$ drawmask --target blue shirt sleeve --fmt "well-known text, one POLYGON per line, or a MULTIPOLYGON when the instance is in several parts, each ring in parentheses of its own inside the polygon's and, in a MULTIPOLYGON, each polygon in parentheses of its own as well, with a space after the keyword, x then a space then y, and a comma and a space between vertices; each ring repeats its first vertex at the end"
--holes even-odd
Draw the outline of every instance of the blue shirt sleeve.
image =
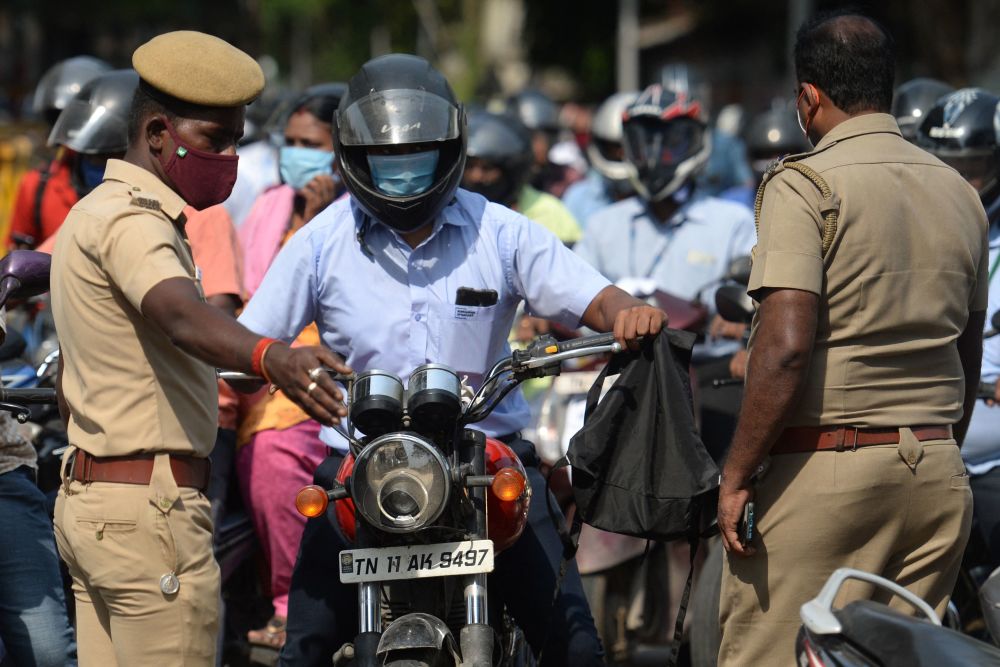
POLYGON ((600 291, 611 283, 582 258, 569 249, 553 234, 541 226, 519 216, 503 227, 507 235, 506 243, 502 243, 504 260, 508 265, 507 269, 511 290, 525 301, 527 309, 531 314, 574 328, 578 327, 583 313, 600 291))
POLYGON ((317 257, 309 227, 294 236, 280 251, 265 275, 258 289, 239 317, 239 322, 256 333, 291 343, 305 327, 316 319, 317 271, 317 257))

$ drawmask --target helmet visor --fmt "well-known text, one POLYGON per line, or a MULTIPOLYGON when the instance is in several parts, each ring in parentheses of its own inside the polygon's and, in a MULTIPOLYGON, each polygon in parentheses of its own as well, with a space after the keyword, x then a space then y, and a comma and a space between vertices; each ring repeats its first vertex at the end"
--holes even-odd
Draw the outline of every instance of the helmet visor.
POLYGON ((701 122, 691 118, 682 117, 666 122, 656 119, 637 118, 625 123, 623 130, 623 141, 625 154, 641 174, 653 172, 665 168, 672 170, 687 159, 697 154, 702 149, 705 127, 701 122))
POLYGON ((373 93, 353 103, 345 110, 339 112, 339 131, 341 144, 348 146, 394 145, 441 141, 459 138, 460 134, 459 107, 438 95, 426 91, 410 89, 396 89, 373 93))
POLYGON ((88 154, 113 154, 126 152, 127 144, 127 121, 117 113, 104 106, 93 106, 84 100, 72 100, 60 114, 47 141, 50 146, 63 145, 79 153, 88 154))
POLYGON ((965 180, 982 194, 988 188, 992 185, 997 176, 998 164, 992 152, 967 151, 960 155, 954 154, 938 153, 938 157, 944 162, 956 170, 965 180))

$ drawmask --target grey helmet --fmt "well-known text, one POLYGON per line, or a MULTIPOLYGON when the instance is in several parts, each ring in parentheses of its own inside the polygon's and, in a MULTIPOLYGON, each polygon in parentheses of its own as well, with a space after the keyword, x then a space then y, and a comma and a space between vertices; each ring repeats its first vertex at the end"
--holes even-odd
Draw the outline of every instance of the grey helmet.
POLYGON ((600 105, 594 115, 591 127, 591 140, 587 147, 587 156, 593 168, 606 179, 613 182, 628 182, 634 169, 627 160, 619 160, 608 153, 615 148, 622 145, 622 117, 627 107, 631 105, 639 95, 638 90, 615 93, 600 105))
POLYGON ((547 95, 538 90, 528 89, 508 99, 507 111, 518 117, 525 127, 533 131, 539 131, 554 134, 559 132, 559 110, 557 106, 547 95))
POLYGON ((688 183, 704 168, 711 152, 711 135, 707 127, 703 110, 699 102, 684 93, 676 93, 655 83, 643 91, 634 103, 627 108, 623 117, 623 141, 626 157, 636 170, 630 175, 637 192, 646 201, 661 201, 677 192, 688 183))
POLYGON ((773 160, 786 155, 809 151, 811 147, 797 122, 793 106, 787 100, 775 100, 770 109, 753 117, 743 134, 751 167, 758 179, 762 178, 767 168, 773 160))
POLYGON ((891 109, 891 113, 895 117, 903 135, 908 141, 915 142, 918 129, 927 114, 938 100, 955 91, 953 87, 939 80, 927 78, 916 78, 902 84, 895 90, 891 109))
POLYGON ((509 206, 516 201, 523 186, 529 178, 533 157, 529 132, 518 119, 508 114, 498 114, 485 111, 475 111, 469 115, 468 128, 467 157, 479 159, 498 168, 503 175, 493 184, 474 184, 463 179, 462 187, 480 194, 492 201, 509 206))
POLYGON ((127 133, 128 121, 132 100, 139 83, 139 77, 133 68, 109 71, 91 80, 72 98, 60 114, 48 138, 48 146, 63 145, 78 153, 92 155, 104 155, 124 153, 128 144, 127 133))
POLYGON ((44 73, 35 89, 33 99, 33 109, 35 113, 45 116, 51 126, 59 113, 83 87, 90 80, 112 69, 110 65, 103 61, 89 56, 78 56, 56 63, 44 73))

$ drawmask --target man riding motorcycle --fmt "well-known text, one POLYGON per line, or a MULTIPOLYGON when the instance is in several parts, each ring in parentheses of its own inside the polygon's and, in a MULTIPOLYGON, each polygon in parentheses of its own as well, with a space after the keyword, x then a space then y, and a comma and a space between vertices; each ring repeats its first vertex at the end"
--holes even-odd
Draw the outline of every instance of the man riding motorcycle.
MULTIPOLYGON (((639 336, 656 333, 665 322, 665 314, 615 288, 572 253, 552 234, 521 216, 458 187, 465 161, 465 114, 444 77, 420 57, 392 54, 369 61, 351 80, 334 121, 335 148, 340 172, 351 197, 329 206, 284 246, 241 318, 241 323, 291 341, 308 322, 317 322, 323 342, 359 370, 378 368, 405 378, 416 366, 432 361, 452 367, 476 386, 494 362, 510 353, 506 340, 519 302, 525 300, 530 312, 576 327, 582 323, 598 331, 615 331, 619 340, 633 346, 639 336)), ((508 441, 526 465, 535 497, 525 534, 498 559, 493 581, 535 653, 544 650, 547 665, 600 665, 602 652, 574 563, 570 563, 554 608, 551 603, 563 549, 546 509, 544 485, 532 444, 518 437, 531 418, 521 393, 512 393, 480 426, 488 435, 508 441)), ((328 665, 331 654, 353 638, 357 609, 355 592, 338 581, 336 554, 345 547, 330 506, 326 515, 308 522, 291 586, 286 643, 281 664, 328 665)), ((347 444, 337 432, 326 428, 321 435, 336 448, 316 472, 317 482, 330 489, 347 444)))

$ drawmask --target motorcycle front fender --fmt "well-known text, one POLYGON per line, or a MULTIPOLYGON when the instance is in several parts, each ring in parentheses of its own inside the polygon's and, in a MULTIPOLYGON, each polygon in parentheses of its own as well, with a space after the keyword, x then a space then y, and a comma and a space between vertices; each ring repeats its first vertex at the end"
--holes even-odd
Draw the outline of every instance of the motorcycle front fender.
POLYGON ((400 617, 392 622, 383 632, 377 650, 377 655, 387 662, 391 659, 393 653, 420 650, 431 650, 446 654, 458 665, 461 659, 456 641, 448 627, 443 621, 429 614, 421 613, 411 613, 400 617))

